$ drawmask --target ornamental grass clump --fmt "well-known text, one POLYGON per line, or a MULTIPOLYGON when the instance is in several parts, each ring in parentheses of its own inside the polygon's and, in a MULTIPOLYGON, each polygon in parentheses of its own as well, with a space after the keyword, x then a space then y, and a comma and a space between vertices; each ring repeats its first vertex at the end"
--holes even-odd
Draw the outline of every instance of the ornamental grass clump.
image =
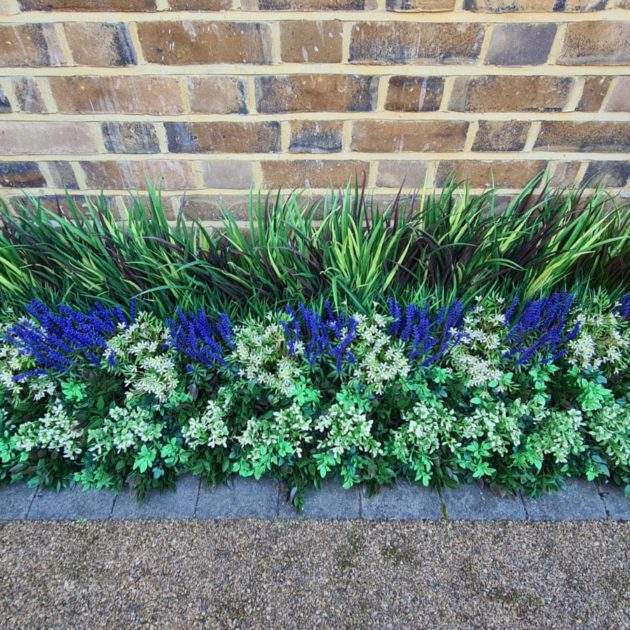
POLYGON ((429 303, 405 304, 392 297, 364 312, 337 310, 330 304, 319 309, 298 304, 237 320, 222 312, 180 310, 168 321, 145 309, 126 317, 122 309, 96 306, 85 312, 66 306, 50 308, 37 301, 26 309, 31 316, 4 323, 0 350, 0 480, 28 479, 32 484, 58 488, 75 480, 89 488, 119 488, 130 482, 142 496, 152 488, 172 487, 180 474, 191 472, 214 484, 235 475, 261 477, 265 475, 287 482, 299 506, 305 488, 332 476, 348 487, 363 482, 371 491, 400 477, 432 487, 453 486, 476 479, 509 491, 521 490, 534 495, 560 486, 565 478, 608 479, 630 490, 630 409, 627 398, 630 327, 627 297, 616 301, 600 290, 584 300, 563 292, 524 302, 492 292, 467 305, 458 301, 436 308, 429 303))

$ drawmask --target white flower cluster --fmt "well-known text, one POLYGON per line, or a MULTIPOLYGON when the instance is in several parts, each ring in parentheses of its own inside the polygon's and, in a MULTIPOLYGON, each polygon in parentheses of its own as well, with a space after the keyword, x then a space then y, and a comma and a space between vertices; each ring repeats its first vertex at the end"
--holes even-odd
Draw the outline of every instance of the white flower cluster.
POLYGON ((353 374, 354 378, 371 389, 377 394, 382 394, 386 385, 399 379, 403 379, 408 375, 410 368, 409 362, 401 345, 395 342, 387 332, 387 320, 379 314, 368 317, 358 314, 353 317, 358 320, 357 335, 352 347, 356 360, 353 374))
POLYGON ((219 446, 225 447, 230 433, 226 420, 229 409, 224 401, 210 400, 207 404, 206 408, 203 414, 198 417, 191 417, 186 425, 182 426, 182 433, 185 441, 192 449, 201 446, 212 448, 219 446))
POLYGON ((371 435, 373 420, 368 417, 365 411, 361 409, 354 403, 349 404, 337 402, 330 407, 327 412, 318 418, 314 428, 318 431, 327 433, 320 441, 318 451, 327 451, 337 458, 355 448, 371 455, 376 456, 382 453, 381 444, 371 435))
POLYGON ((486 444, 492 451, 502 456, 506 454, 510 448, 519 446, 522 438, 522 431, 519 425, 519 414, 510 409, 502 402, 498 402, 492 408, 477 408, 470 418, 470 422, 477 425, 479 435, 483 437, 486 444))
POLYGON ((623 329, 623 320, 617 313, 611 312, 604 314, 588 314, 582 311, 577 315, 575 323, 580 323, 580 333, 569 343, 568 354, 568 361, 573 365, 585 370, 596 370, 610 368, 613 373, 619 373, 627 363, 630 350, 630 328, 623 329))
POLYGON ((544 421, 544 429, 541 435, 541 445, 544 453, 552 455, 557 463, 566 463, 571 455, 579 455, 585 448, 582 430, 584 423, 584 418, 581 411, 576 409, 545 411, 543 415, 544 421))
POLYGON ((284 331, 280 324, 270 322, 265 325, 251 323, 235 330, 235 349, 233 355, 240 366, 239 376, 279 392, 284 395, 290 395, 301 372, 299 365, 295 358, 302 354, 302 347, 297 344, 295 357, 287 353, 284 331))
POLYGON ((160 404, 166 403, 177 388, 179 381, 173 353, 167 346, 167 331, 163 324, 147 312, 143 312, 138 317, 135 323, 127 328, 119 324, 120 332, 107 342, 117 362, 115 369, 121 371, 125 377, 126 395, 128 400, 137 396, 150 395, 160 404))
POLYGON ((18 430, 14 445, 17 450, 29 452, 36 448, 41 448, 59 452, 67 459, 74 460, 81 454, 84 432, 73 417, 69 416, 60 400, 56 399, 50 405, 46 414, 39 419, 22 424, 18 430))
POLYGON ((589 432, 602 447, 609 458, 620 466, 630 466, 630 406, 615 403, 603 406, 603 408, 589 415, 589 432))
POLYGON ((311 419, 304 415, 298 404, 294 403, 288 408, 278 411, 274 411, 269 419, 265 417, 251 417, 244 431, 236 440, 244 447, 252 447, 248 458, 253 462, 263 454, 274 453, 284 456, 291 454, 301 458, 303 444, 311 442, 313 437, 311 433, 312 423, 311 419))
POLYGON ((404 456, 405 460, 409 461, 417 452, 429 454, 437 451, 440 446, 440 435, 449 431, 455 418, 454 413, 451 409, 446 409, 438 401, 418 401, 411 409, 402 414, 403 425, 393 434, 393 441, 398 453, 404 456))
POLYGON ((153 411, 138 407, 121 407, 115 406, 110 409, 101 427, 88 430, 88 449, 99 457, 106 455, 114 450, 118 453, 140 450, 142 444, 154 441, 162 436, 163 424, 156 422, 153 411))

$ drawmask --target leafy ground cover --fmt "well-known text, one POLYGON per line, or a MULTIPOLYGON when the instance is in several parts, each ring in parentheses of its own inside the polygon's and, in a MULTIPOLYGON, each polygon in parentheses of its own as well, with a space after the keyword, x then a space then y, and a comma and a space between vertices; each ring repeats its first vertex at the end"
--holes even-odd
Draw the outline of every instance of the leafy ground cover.
POLYGON ((68 199, 68 214, 49 210, 33 198, 14 212, 0 211, 0 482, 27 478, 33 483, 57 488, 76 480, 86 487, 117 488, 130 481, 142 497, 149 489, 173 486, 181 473, 191 472, 215 483, 236 475, 285 479, 298 506, 305 486, 338 476, 346 487, 363 482, 373 489, 402 477, 430 486, 456 485, 476 478, 509 491, 520 489, 534 495, 560 486, 566 477, 608 478, 630 491, 630 408, 628 404, 630 212, 602 190, 587 197, 583 191, 553 191, 538 178, 501 209, 494 191, 475 198, 453 184, 437 195, 396 200, 381 209, 357 186, 314 205, 302 204, 298 195, 272 198, 252 195, 247 227, 228 215, 218 231, 180 217, 169 223, 158 192, 151 190, 149 208, 136 199, 121 223, 102 197, 81 208, 68 199))

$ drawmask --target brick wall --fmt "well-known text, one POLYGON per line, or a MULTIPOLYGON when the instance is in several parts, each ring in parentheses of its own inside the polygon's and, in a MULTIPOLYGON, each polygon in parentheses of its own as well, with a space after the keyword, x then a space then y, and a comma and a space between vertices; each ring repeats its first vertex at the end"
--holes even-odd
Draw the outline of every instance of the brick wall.
POLYGON ((630 167, 630 0, 0 0, 0 182, 4 198, 28 191, 45 197, 64 191, 105 191, 113 198, 144 186, 145 178, 160 180, 174 211, 185 197, 187 215, 214 219, 219 201, 239 211, 249 185, 263 188, 308 186, 316 194, 330 185, 343 185, 352 174, 365 172, 368 185, 379 194, 390 195, 405 177, 406 187, 440 186, 451 171, 469 179, 474 189, 494 182, 508 193, 545 167, 558 185, 578 184, 596 176, 618 192, 629 185, 630 167))

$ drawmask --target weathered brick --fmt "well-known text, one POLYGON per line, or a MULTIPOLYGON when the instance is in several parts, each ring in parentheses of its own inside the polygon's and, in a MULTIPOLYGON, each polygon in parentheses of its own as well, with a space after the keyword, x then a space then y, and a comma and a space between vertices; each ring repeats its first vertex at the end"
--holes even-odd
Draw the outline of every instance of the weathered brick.
POLYGON ((307 11, 338 10, 360 10, 364 9, 366 4, 365 0, 241 0, 241 7, 243 10, 280 11, 284 10, 307 11))
POLYGON ((231 0, 169 0, 169 6, 171 10, 196 11, 221 11, 230 9, 232 4, 231 0))
POLYGON ((506 121, 480 121, 479 125, 472 148, 473 151, 518 151, 522 150, 525 144, 530 125, 528 122, 506 121))
POLYGON ((156 8, 155 0, 18 0, 23 11, 36 10, 79 11, 121 11, 125 12, 150 11, 156 8))
POLYGON ((563 48, 557 63, 565 65, 624 65, 630 63, 630 21, 621 22, 607 21, 603 22, 583 22, 567 24, 563 48))
POLYGON ((388 11, 401 12, 431 12, 452 11, 455 6, 455 0, 387 0, 386 7, 388 11))
POLYGON ((399 188, 403 186, 406 188, 424 188, 427 168, 427 162, 421 161, 403 161, 387 160, 379 162, 376 183, 380 187, 399 188))
POLYGON ((209 188, 238 189, 248 190, 252 185, 254 179, 253 170, 252 161, 218 160, 206 161, 201 163, 201 169, 204 185, 209 188))
POLYGON ((630 77, 619 77, 615 85, 614 85, 605 109, 610 112, 630 112, 630 77))
POLYGON ((35 162, 0 162, 0 186, 11 188, 34 188, 46 186, 46 181, 35 162))
POLYGON ((324 21, 289 21, 281 22, 280 28, 281 60, 287 62, 333 63, 342 61, 342 22, 329 20, 324 21))
POLYGON ((101 125, 102 132, 105 144, 107 150, 114 153, 130 153, 134 154, 149 153, 159 153, 160 149, 156 131, 153 125, 149 123, 133 122, 108 122, 101 125))
POLYGON ((52 24, 25 24, 12 26, 6 25, 0 26, 0 62, 3 67, 55 66, 63 65, 67 62, 59 45, 52 24))
POLYGON ((555 163, 553 173, 550 179, 550 185, 553 187, 567 187, 575 184, 578 173, 581 166, 580 162, 571 161, 573 162, 561 162, 555 163))
POLYGON ((247 196, 235 195, 213 194, 187 196, 173 199, 175 214, 180 212, 189 220, 196 219, 202 221, 216 221, 221 219, 225 210, 229 211, 237 220, 247 219, 248 215, 248 208, 249 200, 247 196))
POLYGON ((38 86, 34 79, 27 77, 21 77, 13 80, 12 84, 14 93, 21 111, 29 113, 46 113, 47 109, 38 86))
POLYGON ((115 24, 105 23, 69 23, 64 26, 66 37, 70 46, 75 63, 82 65, 95 66, 116 66, 135 65, 137 61, 136 54, 132 43, 127 25, 122 23, 115 24))
POLYGON ((194 77, 190 76, 187 82, 191 112, 196 113, 212 113, 223 114, 238 113, 243 114, 247 113, 245 80, 237 77, 207 76, 194 77))
POLYGON ((504 112, 535 111, 542 112, 561 111, 565 105, 573 83, 573 79, 544 76, 489 76, 487 77, 458 77, 455 82, 450 102, 450 109, 454 111, 493 112, 504 112))
POLYGON ((389 79, 385 106, 385 110, 410 112, 431 111, 437 111, 440 107, 444 85, 444 79, 440 77, 424 77, 394 76, 389 79))
POLYGON ((3 91, 0 85, 0 113, 10 113, 12 110, 11 105, 7 97, 3 91))
POLYGON ((276 122, 252 123, 229 122, 194 122, 190 123, 180 122, 164 122, 167 134, 169 150, 176 153, 200 153, 204 152, 213 153, 254 153, 277 152, 280 148, 280 125, 276 122))
POLYGON ((612 79, 611 77, 603 76, 585 77, 583 92, 580 99, 575 111, 595 112, 600 110, 602 103, 609 89, 612 79))
POLYGON ((17 155, 23 154, 42 155, 71 154, 91 154, 99 152, 91 124, 82 122, 26 122, 0 121, 0 154, 17 155))
POLYGON ((459 121, 385 121, 360 120, 353 123, 351 148, 356 151, 375 152, 402 152, 406 151, 423 152, 439 152, 458 151, 463 149, 469 122, 459 121))
POLYGON ((593 187, 598 184, 610 187, 625 187, 630 185, 630 160, 624 160, 622 161, 601 161, 591 162, 588 167, 584 176, 583 183, 587 183, 593 187))
POLYGON ((151 114, 155 115, 168 114, 179 114, 184 112, 177 79, 172 77, 128 76, 97 76, 65 76, 63 77, 50 77, 49 82, 60 112, 65 113, 82 113, 151 114))
POLYGON ((593 121, 584 122, 566 121, 543 121, 534 149, 548 151, 591 151, 614 152, 630 152, 630 125, 626 122, 615 122, 593 121))
POLYGON ((79 188, 74 172, 71 166, 68 162, 55 161, 53 162, 48 162, 47 166, 50 176, 48 184, 58 188, 66 188, 75 190, 79 188))
POLYGON ((343 126, 341 121, 292 121, 290 128, 290 140, 289 151, 292 153, 322 153, 339 152, 342 148, 342 134, 343 126))
POLYGON ((332 160, 292 160, 290 161, 265 161, 261 162, 263 177, 263 186, 275 188, 285 187, 323 188, 344 186, 357 175, 361 178, 362 171, 369 171, 369 163, 353 160, 342 161, 332 160))
POLYGON ((351 30, 350 61, 354 63, 371 63, 384 65, 391 63, 424 63, 429 64, 440 63, 449 64, 474 63, 478 59, 484 32, 484 25, 471 23, 449 24, 418 22, 361 22, 353 25, 351 30))
POLYGON ((540 65, 546 62, 557 31, 557 26, 553 24, 497 24, 493 31, 488 52, 485 63, 493 65, 508 66, 540 65))
POLYGON ((497 13, 520 12, 582 12, 603 10, 606 6, 606 0, 465 0, 464 5, 464 10, 471 11, 497 13))
POLYGON ((378 77, 347 75, 290 75, 288 76, 274 76, 256 77, 255 84, 257 108, 260 113, 295 112, 353 112, 370 111, 375 107, 378 84, 378 77))
POLYGON ((171 65, 176 64, 246 63, 259 64, 271 62, 271 33, 268 25, 252 23, 158 21, 160 22, 142 22, 137 25, 139 38, 147 62, 171 65))
POLYGON ((115 160, 117 161, 80 162, 86 177, 87 187, 97 189, 146 190, 148 181, 156 185, 161 185, 164 190, 183 189, 189 189, 195 187, 192 163, 179 160, 151 160, 135 161, 115 160))
POLYGON ((442 186, 450 175, 454 176, 457 181, 467 180, 472 188, 487 188, 493 184, 500 188, 521 188, 536 175, 545 169, 546 163, 540 160, 530 161, 492 161, 467 160, 463 161, 441 161, 438 166, 436 177, 436 186, 442 186))

